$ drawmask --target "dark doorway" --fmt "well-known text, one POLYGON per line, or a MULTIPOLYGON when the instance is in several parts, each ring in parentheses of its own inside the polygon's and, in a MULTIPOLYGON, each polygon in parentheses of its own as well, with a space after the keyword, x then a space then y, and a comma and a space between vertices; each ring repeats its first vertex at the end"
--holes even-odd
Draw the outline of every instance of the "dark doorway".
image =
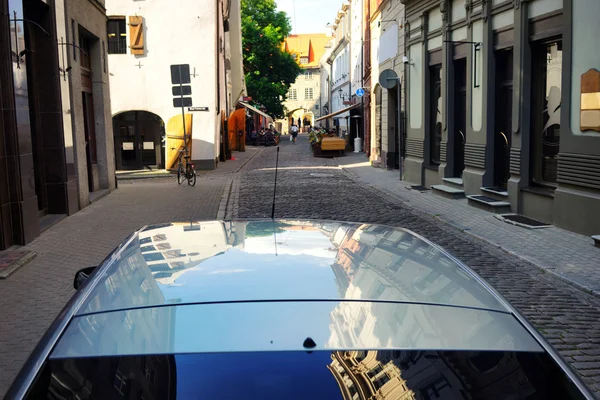
POLYGON ((162 141, 164 134, 164 123, 160 117, 152 113, 144 111, 132 111, 119 114, 113 118, 113 127, 115 138, 115 150, 116 166, 117 170, 133 170, 147 168, 164 168, 164 146, 162 141))
MULTIPOLYGON (((48 211, 48 206, 45 173, 43 132, 40 114, 41 109, 40 102, 39 83, 40 53, 35 51, 40 45, 39 35, 38 30, 30 29, 24 29, 26 49, 35 50, 26 52, 26 63, 27 85, 29 89, 27 98, 17 98, 17 102, 27 100, 29 107, 29 118, 31 133, 31 137, 34 179, 35 183, 35 193, 37 197, 39 216, 47 215, 48 211)), ((43 5, 32 1, 32 7, 27 11, 33 14, 32 11, 36 11, 36 16, 45 12, 38 8, 47 8, 43 5)), ((24 108, 24 104, 16 104, 24 108)))
POLYGON ((90 192, 95 191, 94 168, 97 168, 97 153, 93 97, 91 59, 91 40, 84 31, 80 29, 79 34, 80 57, 79 58, 81 70, 82 102, 82 110, 84 121, 84 128, 86 148, 86 161, 88 180, 88 187, 90 192))
POLYGON ((462 58, 454 61, 454 74, 455 80, 454 103, 454 119, 455 123, 454 142, 454 166, 453 177, 461 177, 464 169, 464 155, 466 140, 466 106, 467 102, 466 71, 466 59, 462 58))
POLYGON ((495 52, 495 73, 496 77, 495 84, 495 115, 494 146, 494 186, 499 189, 506 190, 508 180, 510 177, 510 153, 512 134, 511 135, 512 123, 513 59, 513 49, 507 49, 495 52))
POLYGON ((97 152, 96 143, 94 110, 92 94, 88 92, 82 92, 84 125, 86 148, 87 167, 89 191, 94 191, 93 166, 97 164, 97 152))
POLYGON ((388 169, 399 169, 400 163, 399 144, 400 130, 399 132, 398 109, 400 106, 397 94, 399 89, 398 85, 392 89, 388 89, 388 144, 387 148, 388 152, 386 155, 386 165, 388 169))

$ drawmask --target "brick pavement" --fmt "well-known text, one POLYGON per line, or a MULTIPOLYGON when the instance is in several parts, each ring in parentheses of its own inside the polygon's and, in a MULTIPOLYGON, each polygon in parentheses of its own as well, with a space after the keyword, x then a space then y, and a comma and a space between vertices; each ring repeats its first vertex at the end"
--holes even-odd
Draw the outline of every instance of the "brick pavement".
POLYGON ((0 281, 0 369, 0 398, 2 398, 21 366, 50 324, 74 292, 72 285, 74 273, 80 268, 97 264, 131 232, 144 225, 163 222, 214 219, 219 208, 224 190, 230 179, 226 171, 210 174, 202 174, 194 188, 185 184, 178 186, 175 177, 119 183, 119 189, 53 226, 24 249, 36 251, 37 257, 14 273, 8 279, 0 281))
POLYGON ((527 229, 500 221, 493 214, 468 205, 466 199, 450 200, 434 194, 430 191, 422 192, 409 189, 410 183, 399 181, 398 171, 388 171, 371 167, 364 154, 352 154, 336 160, 344 170, 350 172, 357 181, 383 192, 387 195, 393 196, 408 206, 436 217, 471 235, 496 246, 584 290, 600 296, 600 248, 594 247, 592 238, 554 227, 539 229, 527 229))
MULTIPOLYGON (((283 140, 281 146, 278 179, 276 218, 316 218, 386 224, 405 227, 433 241, 461 260, 491 284, 528 318, 581 376, 583 381, 598 395, 600 390, 600 299, 576 288, 511 254, 474 237, 436 217, 409 206, 397 196, 385 193, 357 180, 355 176, 340 168, 336 160, 314 158, 310 152, 306 135, 300 135, 298 145, 294 146, 283 140)), ((243 218, 266 217, 270 215, 276 151, 272 148, 264 151, 247 164, 234 179, 226 216, 243 218)))

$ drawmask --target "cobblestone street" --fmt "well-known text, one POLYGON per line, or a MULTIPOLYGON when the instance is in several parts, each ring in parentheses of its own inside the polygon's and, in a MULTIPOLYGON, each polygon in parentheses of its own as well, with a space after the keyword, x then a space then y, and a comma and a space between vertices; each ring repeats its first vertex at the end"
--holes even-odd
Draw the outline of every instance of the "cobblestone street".
MULTIPOLYGON (((440 245, 469 266, 490 283, 527 317, 560 352, 596 394, 600 393, 600 302, 598 298, 583 292, 555 277, 491 245, 486 244, 427 214, 406 206, 398 200, 357 182, 355 176, 342 170, 334 159, 314 158, 309 150, 307 136, 301 135, 296 146, 282 139, 279 161, 275 218, 316 218, 388 224, 408 228, 440 245)), ((235 178, 227 212, 227 217, 252 218, 270 216, 275 172, 276 148, 268 148, 249 162, 235 178)))

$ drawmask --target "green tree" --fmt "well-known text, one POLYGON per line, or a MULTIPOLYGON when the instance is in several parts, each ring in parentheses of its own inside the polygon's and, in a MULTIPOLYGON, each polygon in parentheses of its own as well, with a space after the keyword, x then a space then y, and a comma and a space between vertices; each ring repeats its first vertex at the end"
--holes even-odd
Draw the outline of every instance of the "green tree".
POLYGON ((283 118, 285 113, 283 104, 290 86, 302 71, 295 58, 291 53, 284 51, 282 44, 284 40, 291 32, 291 26, 286 13, 277 11, 275 0, 241 0, 243 56, 245 79, 249 96, 257 103, 265 107, 267 112, 275 118, 283 118))

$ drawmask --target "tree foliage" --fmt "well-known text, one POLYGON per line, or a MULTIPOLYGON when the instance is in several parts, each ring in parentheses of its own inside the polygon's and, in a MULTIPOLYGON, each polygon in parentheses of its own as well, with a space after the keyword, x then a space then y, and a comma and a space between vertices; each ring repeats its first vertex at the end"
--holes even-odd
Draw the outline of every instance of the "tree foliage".
POLYGON ((267 113, 276 118, 284 118, 284 107, 282 103, 285 99, 290 86, 302 70, 291 53, 285 52, 282 46, 284 40, 291 32, 291 26, 286 13, 277 11, 274 0, 241 0, 243 57, 245 78, 248 94, 253 100, 266 108, 267 113))

